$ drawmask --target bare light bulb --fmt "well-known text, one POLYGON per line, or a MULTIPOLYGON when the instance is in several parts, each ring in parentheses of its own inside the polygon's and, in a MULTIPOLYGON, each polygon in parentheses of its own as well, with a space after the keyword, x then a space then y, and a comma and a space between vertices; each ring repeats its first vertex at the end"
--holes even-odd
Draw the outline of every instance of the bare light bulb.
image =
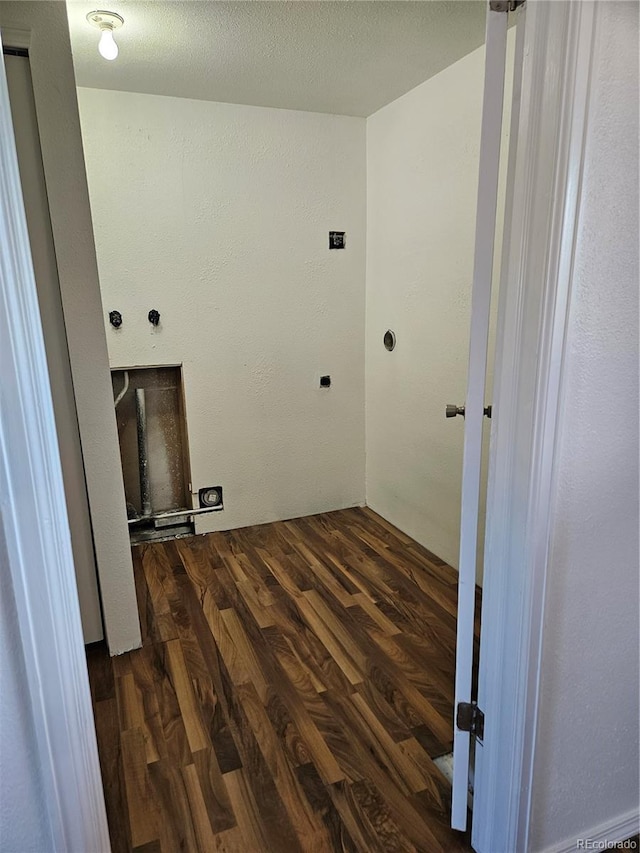
POLYGON ((113 30, 111 26, 108 25, 101 28, 101 34, 98 47, 98 51, 103 58, 107 60, 115 60, 118 55, 118 48, 113 35, 113 30))

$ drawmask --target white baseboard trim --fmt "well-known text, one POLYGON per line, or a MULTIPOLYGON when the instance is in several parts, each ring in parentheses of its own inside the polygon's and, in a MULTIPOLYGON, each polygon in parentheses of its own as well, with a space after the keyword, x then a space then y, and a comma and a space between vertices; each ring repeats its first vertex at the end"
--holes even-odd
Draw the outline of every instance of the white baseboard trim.
POLYGON ((582 849, 596 851, 611 849, 625 849, 613 846, 626 840, 640 832, 640 809, 636 808, 611 820, 574 835, 570 838, 556 845, 546 848, 542 853, 574 853, 582 849), (589 846, 578 846, 578 840, 589 841, 589 846))

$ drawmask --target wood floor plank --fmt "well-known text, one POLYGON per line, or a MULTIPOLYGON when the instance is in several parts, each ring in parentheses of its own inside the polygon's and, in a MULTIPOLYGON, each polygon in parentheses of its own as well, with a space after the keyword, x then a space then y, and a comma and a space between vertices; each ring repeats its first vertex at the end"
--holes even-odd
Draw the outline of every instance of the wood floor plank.
POLYGON ((187 669, 181 645, 179 640, 173 640, 166 643, 170 675, 174 687, 191 753, 208 748, 211 744, 203 724, 202 719, 187 669))
POLYGON ((157 694, 155 688, 154 678, 148 650, 144 647, 129 654, 140 714, 140 725, 145 741, 145 751, 148 764, 168 756, 167 748, 163 733, 157 694))
POLYGON ((362 593, 357 593, 352 596, 351 604, 355 604, 361 607, 367 614, 378 626, 383 633, 389 636, 393 636, 402 633, 402 629, 386 616, 370 598, 362 593))
POLYGON ((251 681, 262 700, 266 702, 269 687, 255 650, 250 641, 236 611, 230 609, 221 612, 222 620, 228 632, 233 650, 234 650, 233 661, 235 671, 240 673, 234 681, 237 685, 245 684, 251 681))
POLYGON ((452 749, 455 648, 456 572, 368 508, 354 508, 276 523, 134 547, 134 572, 144 647, 110 660, 103 645, 88 649, 87 657, 113 853, 211 853, 364 853, 398 851, 409 853, 468 853, 469 838, 449 830, 450 787, 431 759, 452 749))
POLYGON ((239 828, 236 826, 235 828, 214 834, 214 844, 211 853, 250 853, 245 844, 239 828))
POLYGON ((94 702, 93 707, 103 786, 111 843, 112 853, 127 853, 131 848, 128 807, 124 778, 124 772, 117 702, 115 696, 110 699, 94 702))
POLYGON ((324 849, 338 853, 355 853, 358 849, 347 829, 347 828, 335 806, 327 786, 324 785, 313 764, 309 763, 299 767, 297 773, 301 786, 305 793, 306 798, 311 807, 322 821, 328 834, 328 844, 324 849))
POLYGON ((256 692, 252 685, 243 685, 237 692, 245 715, 253 732, 280 796, 287 805, 287 811, 294 830, 304 851, 315 849, 327 849, 329 839, 325 828, 319 820, 308 802, 296 775, 295 768, 287 759, 286 753, 256 692))
POLYGON ((154 636, 163 641, 177 638, 177 631, 172 617, 170 608, 158 570, 156 555, 160 553, 159 549, 147 546, 137 546, 140 550, 143 570, 146 581, 153 614, 154 636))
POLYGON ((405 545, 411 546, 416 543, 411 537, 401 531, 368 506, 358 508, 358 513, 369 519, 375 524, 388 532, 392 533, 398 543, 405 545))
POLYGON ((120 713, 120 725, 121 731, 142 727, 143 721, 142 709, 138 706, 138 698, 133 674, 129 672, 120 677, 116 678, 116 691, 118 702, 118 706, 120 713))
POLYGON ((304 619, 320 639, 325 647, 351 684, 356 685, 363 681, 366 668, 366 661, 362 654, 351 643, 348 633, 314 590, 306 591, 304 596, 297 601, 297 605, 304 619))
POLYGON ((339 571, 332 571, 332 564, 330 560, 326 560, 322 552, 319 557, 317 553, 306 541, 293 524, 286 522, 284 526, 284 535, 290 543, 293 551, 297 552, 312 571, 313 575, 323 584, 332 595, 345 606, 349 606, 354 589, 352 584, 345 583, 346 577, 339 571))
POLYGON ((351 692, 353 687, 320 639, 306 623, 296 605, 297 599, 292 599, 281 589, 281 593, 274 608, 274 612, 277 628, 286 638, 306 667, 313 673, 314 679, 325 688, 331 685, 334 689, 351 692))
POLYGON ((398 570, 410 581, 418 586, 422 593, 433 599, 438 605, 455 619, 457 612, 457 586, 453 585, 442 577, 442 568, 433 566, 430 562, 424 559, 410 548, 405 548, 401 550, 396 547, 390 547, 387 552, 389 559, 398 570))
POLYGON ((287 530, 303 542, 308 549, 333 572, 340 583, 350 593, 362 592, 368 595, 368 586, 358 578, 353 576, 344 560, 344 548, 338 539, 327 535, 325 530, 318 522, 318 518, 299 518, 294 521, 284 523, 287 530))
POLYGON ((159 832, 155 801, 153 795, 148 775, 143 734, 139 729, 130 729, 121 733, 122 756, 129 817, 129 826, 133 848, 155 841, 159 841, 159 832))
POLYGON ((132 556, 138 613, 140 622, 142 645, 147 645, 153 642, 161 641, 158 631, 158 627, 155 622, 153 605, 141 559, 142 547, 132 547, 132 556))
POLYGON ((365 594, 370 594, 370 585, 367 578, 361 576, 354 568, 360 554, 359 546, 353 549, 339 530, 329 531, 317 516, 295 521, 300 533, 319 556, 323 557, 331 564, 342 579, 343 584, 353 592, 361 591, 365 594))
POLYGON ((326 686, 314 669, 306 665, 291 642, 281 631, 274 626, 273 630, 263 631, 269 646, 289 680, 300 694, 312 694, 324 692, 326 686))
POLYGON ((218 833, 234 827, 236 823, 224 779, 214 749, 207 749, 193 754, 194 765, 198 776, 200 788, 213 833, 218 833))
POLYGON ((382 841, 369 821, 363 819, 354 794, 352 783, 338 783, 330 787, 329 792, 332 803, 344 826, 353 840, 358 853, 386 853, 382 845, 382 841))
POLYGON ((225 609, 230 606, 223 588, 216 573, 216 569, 224 565, 212 542, 208 541, 209 537, 192 537, 192 538, 178 540, 178 550, 185 570, 195 589, 201 601, 207 592, 213 599, 218 609, 225 609), (201 542, 204 538, 207 542, 201 542))
POLYGON ((147 655, 156 694, 161 728, 167 754, 172 763, 178 767, 191 762, 191 753, 177 695, 169 673, 168 656, 165 643, 158 643, 150 646, 144 650, 147 655))
MULTIPOLYGON (((299 722, 294 721, 295 714, 290 711, 282 696, 275 689, 270 695, 265 709, 275 732, 282 744, 291 765, 296 768, 313 761, 313 754, 300 732, 299 722)), ((330 763, 330 757, 327 750, 325 754, 330 763)), ((326 745, 321 745, 322 750, 326 750, 326 745)), ((313 733, 310 739, 314 740, 313 733)))
MULTIPOLYGON (((277 837, 283 848, 295 851, 304 850, 297 829, 303 836, 307 834, 309 821, 313 818, 311 813, 306 814, 301 801, 294 769, 284 761, 281 747, 271 727, 269 718, 254 686, 250 683, 238 686, 232 684, 230 678, 225 678, 225 696, 229 712, 230 721, 242 763, 242 778, 250 793, 249 798, 255 805, 260 825, 265 833, 272 838, 277 837)), ((230 791, 232 803, 238 824, 242 829, 242 823, 230 791)), ((225 774, 226 784, 232 774, 225 774)))
POLYGON ((402 851, 402 853, 417 853, 417 847, 407 837, 403 829, 398 823, 388 805, 377 789, 367 779, 352 785, 352 801, 353 807, 360 815, 361 824, 367 827, 369 837, 375 838, 376 849, 384 851, 402 851))
MULTIPOLYGON (((408 658, 399 651, 392 638, 387 637, 372 629, 368 634, 380 641, 377 647, 367 642, 367 638, 353 621, 349 622, 349 617, 353 612, 353 608, 344 613, 341 621, 336 618, 340 608, 334 604, 334 612, 330 612, 315 590, 304 594, 314 602, 317 610, 321 611, 323 619, 332 625, 337 634, 338 652, 347 654, 345 646, 349 648, 348 654, 355 657, 358 662, 359 672, 366 671, 367 665, 372 663, 388 675, 414 711, 418 713, 421 720, 429 726, 442 745, 449 741, 450 723, 449 708, 442 705, 441 698, 428 682, 416 685, 410 676, 414 674, 408 665, 408 658), (367 660, 363 657, 362 649, 368 650, 367 660), (403 672, 402 663, 407 664, 408 673, 403 672), (389 654, 389 650, 393 650, 393 654, 389 654)), ((325 630, 323 626, 316 626, 316 632, 325 630)))
POLYGON ((133 848, 133 853, 162 853, 163 848, 161 841, 157 840, 133 848))
POLYGON ((450 827, 450 789, 448 785, 446 812, 444 816, 432 809, 426 791, 413 795, 411 802, 414 808, 421 814, 428 823, 431 831, 438 841, 442 850, 448 853, 467 853, 471 850, 470 831, 464 833, 453 831, 450 827))
POLYGON ((430 703, 434 709, 444 720, 448 720, 451 704, 447 696, 440 688, 438 678, 433 676, 430 670, 422 668, 394 639, 378 631, 370 631, 370 635, 376 644, 384 654, 412 685, 416 687, 430 703))
POLYGON ((412 576, 410 565, 411 556, 406 554, 407 549, 397 552, 386 545, 385 538, 388 542, 388 533, 383 538, 370 532, 360 518, 355 517, 347 527, 349 535, 370 548, 376 556, 376 563, 384 568, 387 586, 397 594, 399 590, 415 599, 415 603, 421 607, 432 619, 436 620, 442 629, 448 628, 455 637, 455 618, 456 610, 451 599, 434 595, 439 583, 428 584, 424 573, 417 572, 412 576), (444 606, 435 598, 441 598, 442 602, 446 602, 444 606))
POLYGON ((159 837, 162 853, 167 853, 174 850, 189 853, 200 853, 181 765, 175 765, 169 760, 161 760, 148 766, 149 782, 152 788, 157 808, 157 813, 160 818, 158 828, 159 837))
POLYGON ((226 774, 226 783, 238 824, 238 828, 242 841, 242 850, 251 851, 267 851, 272 850, 268 834, 260 817, 260 811, 252 792, 247 783, 246 772, 242 769, 226 774))
POLYGON ((385 803, 394 822, 402 828, 402 835, 404 842, 414 846, 418 850, 427 850, 431 853, 448 853, 447 848, 442 845, 430 824, 428 815, 418 807, 416 801, 405 796, 403 792, 392 783, 388 782, 383 772, 372 765, 369 778, 364 781, 376 791, 380 799, 385 803))
POLYGON ((384 759, 388 764, 391 776, 397 776, 401 787, 407 787, 413 794, 426 789, 426 781, 423 773, 416 763, 392 738, 384 725, 366 702, 361 694, 357 693, 350 697, 350 703, 358 712, 364 724, 367 739, 369 739, 371 744, 370 751, 377 750, 384 759))
POLYGON ((246 581, 237 582, 236 585, 246 604, 253 616, 257 624, 261 628, 270 627, 275 624, 273 614, 271 608, 274 602, 273 595, 266 592, 266 586, 264 594, 260 588, 257 588, 251 580, 247 579, 246 581))
POLYGON ((87 664, 92 701, 97 702, 114 698, 115 694, 115 686, 113 668, 110 660, 105 642, 98 642, 86 646, 87 664))
POLYGON ((407 739, 410 735, 410 729, 383 696, 373 682, 371 678, 367 678, 364 682, 356 687, 357 691, 377 717, 384 725, 386 730, 395 742, 399 742, 407 739))
POLYGON ((445 778, 424 749, 414 737, 398 743, 398 747, 415 766, 424 782, 414 793, 424 792, 424 797, 432 808, 446 821, 449 815, 450 799, 447 790, 448 785, 445 778))
POLYGON ((257 548, 256 552, 267 567, 278 583, 286 592, 294 598, 298 597, 301 592, 313 588, 306 577, 303 572, 296 568, 294 564, 288 562, 285 555, 276 556, 267 552, 261 548, 257 548))
POLYGON ((457 578, 453 570, 405 534, 400 532, 384 519, 374 513, 368 508, 359 508, 348 521, 372 534, 378 541, 384 545, 384 555, 395 563, 395 558, 400 557, 400 563, 396 565, 401 571, 405 571, 405 564, 419 563, 423 570, 435 585, 444 585, 448 587, 450 595, 455 599, 457 582, 457 578), (452 585, 450 575, 446 574, 447 571, 452 572, 454 580, 452 585))
POLYGON ((268 629, 262 634, 255 631, 251 626, 246 614, 240 610, 247 628, 252 634, 252 640, 261 668, 265 675, 265 681, 269 683, 272 689, 266 691, 267 704, 269 704, 274 692, 280 697, 308 752, 313 758, 322 776, 328 784, 343 778, 343 773, 327 745, 317 724, 318 719, 323 720, 326 714, 325 706, 315 691, 300 692, 288 677, 286 671, 280 664, 277 657, 278 644, 270 645, 266 640, 268 629))
POLYGON ((191 764, 181 768, 182 775, 188 800, 191 818, 198 849, 204 853, 212 849, 214 845, 214 833, 212 827, 211 820, 202 790, 199 777, 195 766, 191 764))
POLYGON ((344 778, 344 774, 324 735, 325 727, 323 726, 329 714, 320 696, 316 694, 312 697, 298 692, 282 670, 279 668, 274 671, 273 689, 280 697, 306 748, 306 752, 312 759, 326 784, 331 784, 344 778))
POLYGON ((240 768, 241 763, 229 725, 222 688, 221 655, 205 615, 205 609, 214 618, 213 614, 219 612, 207 588, 204 594, 202 605, 197 599, 191 582, 181 577, 178 581, 194 635, 200 649, 208 674, 208 679, 193 678, 194 687, 199 703, 203 721, 209 735, 221 772, 225 773, 240 768))

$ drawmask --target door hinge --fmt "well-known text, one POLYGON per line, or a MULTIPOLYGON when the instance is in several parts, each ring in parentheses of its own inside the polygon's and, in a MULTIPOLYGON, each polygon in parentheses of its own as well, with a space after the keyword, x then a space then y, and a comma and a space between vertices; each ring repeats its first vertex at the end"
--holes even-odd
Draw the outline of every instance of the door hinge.
POLYGON ((513 11, 520 6, 524 4, 525 0, 490 0, 489 5, 491 11, 498 12, 509 12, 513 11))
POLYGON ((457 704, 456 721, 457 728, 461 731, 469 732, 482 742, 484 734, 484 714, 477 705, 477 702, 461 702, 457 704))

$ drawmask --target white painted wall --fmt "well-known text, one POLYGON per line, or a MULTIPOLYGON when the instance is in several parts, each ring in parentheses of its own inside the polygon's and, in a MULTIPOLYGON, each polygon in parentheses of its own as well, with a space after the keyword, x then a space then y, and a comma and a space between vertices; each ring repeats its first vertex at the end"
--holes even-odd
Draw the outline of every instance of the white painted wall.
POLYGON ((30 66, 63 309, 85 471, 107 639, 112 653, 122 652, 141 644, 114 413, 94 244, 77 105, 76 90, 65 5, 56 1, 10 2, 0 2, 0 24, 3 34, 18 30, 30 35, 30 66))
POLYGON ((225 512, 202 517, 197 525, 200 532, 244 526, 364 503, 364 407, 365 119, 80 88, 79 100, 111 366, 183 363, 193 488, 220 484, 224 487, 225 512), (328 230, 347 231, 347 249, 328 251, 328 230), (118 332, 108 325, 107 312, 119 309, 125 321, 118 332), (155 330, 146 319, 151 307, 160 311, 161 325, 155 330), (320 374, 332 374, 331 390, 318 390, 320 374))
POLYGON ((638 7, 635 2, 597 3, 595 48, 577 250, 568 328, 559 443, 556 467, 557 483, 547 583, 541 678, 540 713, 533 784, 532 851, 575 850, 577 837, 592 837, 601 830, 611 842, 638 833, 639 771, 638 581, 638 277, 638 7))
MULTIPOLYGON (((484 48, 478 49, 367 119, 366 469, 367 504, 453 566, 458 564, 463 434, 463 419, 445 420, 446 403, 465 403, 484 62, 484 48), (397 348, 390 354, 382 344, 385 329, 392 329, 397 335, 397 348)), ((514 31, 510 31, 508 69, 513 69, 514 31)), ((503 148, 507 150, 509 113, 504 121, 503 148)), ((492 312, 491 352, 495 325, 495 308, 492 312)), ((485 399, 491 401, 491 375, 485 399)))

